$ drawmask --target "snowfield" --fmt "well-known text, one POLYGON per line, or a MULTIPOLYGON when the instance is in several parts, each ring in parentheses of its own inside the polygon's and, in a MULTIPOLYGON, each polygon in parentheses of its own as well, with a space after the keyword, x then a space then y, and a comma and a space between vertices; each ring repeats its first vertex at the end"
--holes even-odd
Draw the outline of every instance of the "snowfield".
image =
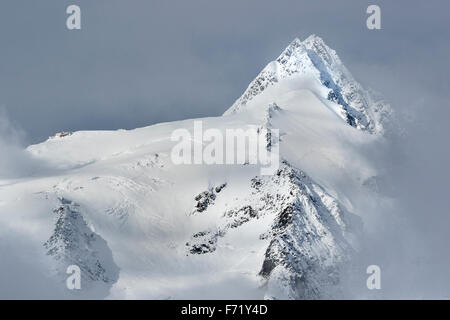
POLYGON ((128 131, 80 131, 61 138, 55 137, 37 145, 29 146, 26 152, 52 169, 35 172, 27 178, 0 180, 0 249, 2 270, 12 270, 0 275, 1 298, 122 299, 297 299, 339 298, 350 296, 340 278, 358 248, 358 239, 364 225, 364 199, 372 199, 374 191, 369 182, 378 174, 364 152, 383 140, 384 121, 390 117, 389 105, 376 99, 356 82, 335 53, 316 35, 302 41, 295 39, 281 55, 261 72, 231 108, 220 117, 176 121, 128 131), (182 128, 193 131, 194 121, 200 121, 205 129, 245 129, 252 125, 280 130, 280 167, 273 176, 261 176, 259 165, 173 165, 170 152, 176 143, 170 139, 173 131, 182 128), (82 271, 81 290, 67 290, 66 284, 68 265, 78 265, 82 271))

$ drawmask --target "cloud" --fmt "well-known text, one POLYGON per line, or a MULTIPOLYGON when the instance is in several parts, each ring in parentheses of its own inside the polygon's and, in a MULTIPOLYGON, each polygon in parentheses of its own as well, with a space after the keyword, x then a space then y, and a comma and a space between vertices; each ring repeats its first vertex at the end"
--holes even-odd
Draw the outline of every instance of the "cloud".
MULTIPOLYGON (((350 286, 352 294, 358 298, 419 299, 449 299, 450 295, 448 290, 450 262, 448 252, 450 219, 448 197, 450 174, 450 151, 447 147, 446 139, 450 136, 450 128, 447 124, 450 114, 450 101, 444 94, 438 95, 423 87, 412 87, 404 91, 404 86, 397 86, 399 95, 405 94, 403 100, 411 103, 397 103, 395 124, 399 130, 391 132, 381 149, 368 151, 381 173, 379 186, 381 195, 370 200, 378 202, 376 206, 367 205, 359 214, 363 216, 365 224, 362 247, 355 261, 355 269, 350 277, 352 282, 350 286), (366 267, 373 264, 379 265, 381 269, 382 289, 370 291, 365 287, 366 267)), ((392 80, 385 80, 392 85, 392 80)))
MULTIPOLYGON (((22 0, 4 0, 0 5, 8 7, 0 11, 0 37, 7 45, 2 48, 0 95, 10 109, 11 116, 26 129, 32 142, 38 142, 56 132, 95 129, 135 128, 157 122, 220 114, 230 106, 267 62, 275 58, 294 37, 304 38, 313 33, 318 34, 334 49, 357 79, 378 91, 392 104, 406 136, 391 136, 384 149, 371 151, 384 177, 383 192, 396 199, 392 206, 370 212, 370 223, 366 224, 368 235, 360 256, 358 271, 364 278, 366 264, 379 264, 382 268, 382 294, 387 297, 443 297, 449 291, 444 287, 450 280, 450 258, 448 254, 450 215, 447 201, 450 178, 448 140, 450 136, 449 58, 450 54, 448 19, 449 2, 436 0, 413 4, 409 1, 377 1, 381 8, 383 30, 369 31, 365 26, 365 10, 372 1, 296 1, 292 0, 245 2, 238 0, 215 2, 198 0, 161 2, 137 0, 132 3, 120 0, 79 1, 83 19, 81 33, 65 30, 65 9, 68 4, 64 1, 48 0, 33 2, 22 0), (30 16, 34 27, 30 28, 30 16)), ((5 110, 0 109, 0 177, 20 177, 42 171, 45 165, 32 158, 24 149, 24 133, 8 119, 5 110)), ((358 284, 360 296, 368 295, 364 281, 358 284)))
POLYGON ((44 168, 44 164, 40 161, 34 158, 24 149, 25 139, 25 132, 12 122, 10 121, 5 107, 0 107, 0 178, 17 178, 29 175, 38 172, 44 168))

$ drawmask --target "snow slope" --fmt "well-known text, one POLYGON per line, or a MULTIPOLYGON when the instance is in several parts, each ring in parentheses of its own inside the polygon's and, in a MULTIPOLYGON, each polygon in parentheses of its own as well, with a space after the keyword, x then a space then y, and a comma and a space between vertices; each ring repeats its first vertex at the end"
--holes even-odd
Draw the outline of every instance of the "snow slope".
POLYGON ((312 36, 304 41, 294 40, 276 61, 270 63, 250 85, 247 90, 223 116, 165 123, 128 131, 81 131, 62 138, 52 138, 40 144, 28 147, 26 152, 55 169, 15 180, 0 180, 0 271, 0 287, 11 285, 11 290, 0 290, 0 297, 113 298, 203 298, 308 299, 341 297, 346 293, 340 282, 340 274, 358 247, 358 235, 363 229, 357 199, 370 196, 372 191, 362 185, 378 174, 362 151, 382 139, 383 120, 389 113, 388 106, 374 99, 355 81, 334 52, 318 37, 312 36), (247 128, 251 125, 279 129, 280 167, 274 175, 261 177, 259 165, 175 165, 169 156, 175 143, 170 139, 173 131, 182 128, 193 131, 194 121, 202 120, 204 129, 247 128), (80 266, 82 273, 82 290, 69 291, 65 285, 66 267, 73 264, 80 266))
POLYGON ((302 85, 311 90, 319 97, 337 103, 338 107, 332 107, 334 112, 354 127, 374 133, 383 133, 383 123, 390 113, 391 108, 368 91, 364 90, 360 84, 356 82, 350 73, 340 60, 335 51, 329 48, 320 37, 312 35, 302 42, 297 38, 290 44, 276 60, 269 63, 249 86, 242 96, 224 114, 231 114, 239 112, 244 108, 248 108, 251 100, 267 89, 287 78, 292 82, 293 77, 308 81, 302 85))

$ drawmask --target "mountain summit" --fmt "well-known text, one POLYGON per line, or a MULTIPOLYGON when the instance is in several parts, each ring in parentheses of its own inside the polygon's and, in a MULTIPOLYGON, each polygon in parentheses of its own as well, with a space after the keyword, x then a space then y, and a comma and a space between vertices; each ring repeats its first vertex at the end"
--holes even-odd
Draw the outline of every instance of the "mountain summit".
POLYGON ((275 61, 270 62, 250 84, 247 89, 242 95, 223 115, 228 115, 238 113, 252 105, 251 100, 260 95, 273 95, 274 87, 288 87, 292 89, 298 89, 305 88, 309 89, 322 100, 326 100, 335 113, 350 125, 358 129, 372 133, 382 133, 384 120, 390 112, 389 106, 382 101, 376 99, 357 82, 343 64, 335 51, 328 47, 321 38, 316 35, 312 35, 302 42, 298 38, 294 39, 275 61))
POLYGON ((51 138, 40 144, 29 146, 26 152, 46 165, 46 170, 18 180, 0 180, 0 250, 3 245, 0 269, 0 287, 12 287, 4 284, 14 283, 13 291, 0 291, 0 298, 34 298, 197 299, 294 299, 347 298, 343 274, 357 251, 365 212, 362 199, 374 199, 374 189, 369 187, 378 174, 364 151, 375 147, 383 128, 381 119, 387 105, 374 101, 351 76, 334 51, 327 47, 319 37, 312 36, 302 42, 296 38, 275 61, 269 63, 224 116, 170 122, 132 130, 102 131, 81 131, 51 138), (235 139, 241 139, 249 128, 256 128, 263 142, 257 149, 279 150, 278 167, 269 175, 262 175, 259 166, 246 161, 232 165, 198 163, 194 164, 177 164, 171 156, 178 143, 172 139, 175 131, 189 134, 188 145, 201 154, 209 145, 205 137, 195 138, 199 123, 204 130, 213 129, 214 137, 223 137, 230 128, 239 133, 235 139), (68 268, 76 265, 81 270, 81 290, 71 291, 65 286, 68 268), (273 139, 267 128, 279 130, 280 139, 273 139), (4 261, 14 262, 14 268, 3 267, 4 261))

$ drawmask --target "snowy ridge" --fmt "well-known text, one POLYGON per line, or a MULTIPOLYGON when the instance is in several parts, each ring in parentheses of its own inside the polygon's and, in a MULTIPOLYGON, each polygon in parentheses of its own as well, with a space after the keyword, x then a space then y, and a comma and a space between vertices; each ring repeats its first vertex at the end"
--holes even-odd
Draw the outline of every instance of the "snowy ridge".
POLYGON ((275 61, 270 62, 252 82, 243 94, 223 115, 229 115, 239 112, 256 96, 263 93, 267 88, 289 77, 311 77, 321 84, 322 88, 318 91, 322 98, 332 101, 339 105, 338 115, 353 127, 373 133, 383 133, 383 123, 391 112, 389 106, 384 101, 375 99, 373 95, 363 89, 342 63, 335 51, 329 48, 320 37, 313 35, 302 42, 296 37, 275 61))
MULTIPOLYGON (((341 272, 352 259, 362 227, 364 208, 359 205, 358 199, 372 197, 372 189, 363 186, 378 174, 364 152, 380 139, 382 130, 377 114, 386 116, 384 103, 373 100, 353 79, 334 52, 314 36, 302 42, 297 39, 251 83, 248 90, 223 116, 170 122, 133 130, 101 131, 83 131, 28 147, 26 152, 54 169, 18 180, 2 180, 0 184, 0 242, 15 243, 15 239, 21 239, 29 252, 33 252, 42 278, 49 282, 48 295, 59 297, 61 291, 65 292, 65 268, 70 264, 77 264, 83 272, 82 290, 74 295, 69 293, 68 298, 164 299, 168 298, 247 299, 298 299, 343 298, 341 272), (279 147, 281 163, 275 174, 262 177, 259 165, 248 164, 224 165, 175 165, 170 155, 176 143, 170 139, 174 130, 183 129, 193 133, 195 121, 202 121, 203 129, 214 128, 225 134, 228 129, 279 129, 280 141, 267 134, 267 148, 279 147)), ((206 142, 192 141, 194 145, 206 142)))
MULTIPOLYGON (((341 204, 313 181, 304 173, 292 167, 286 160, 275 176, 256 176, 251 181, 251 194, 242 198, 236 195, 213 229, 197 232, 186 245, 190 254, 208 254, 215 251, 222 240, 230 231, 236 232, 241 226, 254 220, 266 218, 270 221, 265 230, 259 235, 259 239, 270 241, 259 273, 267 282, 268 290, 264 296, 268 299, 312 299, 332 297, 331 292, 338 290, 341 267, 349 260, 354 249, 356 236, 361 227, 360 218, 346 211, 341 204)), ((209 213, 215 209, 209 207, 209 213)))
POLYGON ((61 206, 53 211, 57 215, 54 232, 48 240, 44 243, 44 247, 48 250, 47 254, 53 257, 61 263, 62 270, 58 271, 64 275, 66 266, 77 264, 80 268, 82 278, 88 283, 99 281, 106 283, 114 283, 118 278, 118 269, 115 265, 112 258, 112 254, 106 242, 92 230, 88 226, 80 212, 79 206, 61 197, 61 206))

